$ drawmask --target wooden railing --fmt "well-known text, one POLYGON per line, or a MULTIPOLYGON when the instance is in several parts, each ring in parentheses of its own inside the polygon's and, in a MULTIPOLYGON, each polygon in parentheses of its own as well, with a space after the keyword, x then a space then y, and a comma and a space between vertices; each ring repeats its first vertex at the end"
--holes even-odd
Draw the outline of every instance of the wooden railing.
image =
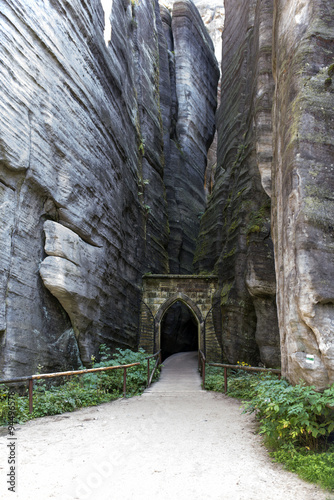
POLYGON ((89 373, 99 372, 118 369, 123 369, 123 397, 127 396, 126 395, 126 385, 127 369, 134 366, 140 365, 140 362, 132 363, 131 364, 114 366, 103 367, 73 371, 61 372, 42 374, 37 374, 26 377, 22 377, 14 378, 6 380, 0 380, 0 384, 7 384, 18 383, 26 381, 30 382, 29 383, 29 412, 32 413, 33 411, 33 384, 34 380, 46 379, 55 378, 63 376, 72 376, 81 375, 89 373))
POLYGON ((210 367, 211 366, 220 367, 224 368, 224 387, 225 395, 227 392, 227 381, 228 377, 227 373, 227 369, 242 370, 252 372, 269 372, 280 375, 279 376, 280 378, 281 374, 281 370, 279 369, 266 368, 237 365, 226 364, 214 363, 208 363, 210 367))
POLYGON ((161 363, 161 350, 158 351, 158 352, 144 359, 147 359, 147 387, 150 387, 151 383, 153 379, 154 374, 157 368, 161 363), (150 360, 153 358, 157 358, 156 361, 155 365, 152 371, 152 373, 150 373, 150 360))
POLYGON ((204 391, 205 387, 205 375, 206 375, 205 371, 206 359, 204 354, 200 349, 198 352, 198 357, 199 363, 198 368, 201 374, 202 378, 202 388, 204 391))

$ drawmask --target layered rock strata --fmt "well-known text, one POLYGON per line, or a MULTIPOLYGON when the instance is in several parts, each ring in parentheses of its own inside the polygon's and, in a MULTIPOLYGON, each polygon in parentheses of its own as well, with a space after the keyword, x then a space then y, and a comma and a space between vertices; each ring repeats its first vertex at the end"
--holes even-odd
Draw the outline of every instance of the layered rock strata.
POLYGON ((164 29, 168 37, 170 68, 170 87, 175 90, 175 98, 171 100, 178 105, 171 107, 172 111, 170 126, 170 134, 165 149, 169 155, 166 159, 164 176, 167 194, 170 235, 168 250, 170 261, 170 270, 174 273, 193 273, 193 260, 199 226, 199 218, 205 207, 204 179, 208 149, 212 141, 215 128, 214 117, 217 101, 217 85, 219 77, 219 69, 214 53, 213 43, 194 4, 190 0, 174 1, 171 18, 166 8, 162 6, 164 29))
POLYGON ((226 0, 225 30, 223 35, 222 102, 218 116, 218 163, 213 191, 201 223, 201 232, 195 260, 197 269, 204 271, 215 269, 219 274, 221 282, 221 304, 225 355, 228 360, 260 360, 268 366, 278 363, 278 333, 276 315, 277 309, 283 374, 294 384, 301 380, 314 385, 320 390, 333 383, 333 272, 333 164, 333 118, 334 34, 333 29, 334 7, 325 1, 275 0, 233 1, 226 0), (271 234, 273 238, 275 252, 275 270, 274 274, 271 234))
MULTIPOLYGON (((139 294, 138 285, 144 253, 145 210, 138 194, 141 177, 138 145, 140 140, 137 98, 135 94, 135 71, 131 33, 132 14, 130 4, 125 10, 123 4, 114 2, 113 11, 117 16, 110 48, 106 47, 103 38, 103 12, 98 2, 78 4, 73 11, 67 3, 60 0, 49 3, 6 1, 1 13, 1 58, 2 62, 1 115, 1 180, 6 189, 13 193, 9 210, 13 215, 10 244, 11 258, 6 269, 4 339, 4 375, 9 376, 30 373, 40 363, 46 369, 56 369, 60 366, 75 366, 79 357, 87 365, 100 342, 106 341, 125 346, 135 346, 137 320, 135 312, 139 294), (68 348, 69 340, 73 346, 75 358, 68 348)), ((163 184, 160 172, 161 194, 163 184)))
POLYGON ((276 85, 274 103, 273 220, 277 285, 278 316, 281 335, 282 363, 283 373, 295 384, 301 379, 321 389, 334 382, 334 225, 334 152, 333 131, 334 87, 332 79, 334 72, 334 7, 331 2, 306 0, 302 1, 294 0, 287 2, 275 0, 273 68, 276 85))
POLYGON ((225 3, 225 25, 223 36, 221 103, 217 117, 218 137, 218 158, 214 184, 207 208, 201 220, 201 230, 195 260, 196 269, 201 272, 213 270, 219 275, 222 319, 222 339, 225 359, 232 363, 243 361, 254 364, 260 361, 267 366, 277 366, 280 362, 279 340, 275 299, 275 281, 273 247, 270 236, 270 181, 269 175, 272 156, 271 108, 273 91, 273 80, 271 72, 272 1, 250 1, 246 0, 230 1, 225 3))
MULTIPOLYGON (((165 273, 169 271, 168 243, 169 233, 164 177, 164 169, 168 156, 168 144, 173 142, 177 126, 178 96, 176 89, 176 67, 168 49, 157 2, 127 2, 116 0, 112 2, 110 41, 107 47, 103 35, 104 15, 99 0, 69 3, 64 0, 53 0, 47 3, 16 0, 4 0, 0 15, 1 98, 0 103, 0 202, 1 206, 0 365, 3 377, 29 375, 42 365, 44 371, 78 367, 79 363, 89 364, 92 355, 96 355, 100 343, 106 343, 114 349, 118 346, 136 348, 141 277, 144 272, 165 273), (168 78, 162 79, 163 70, 168 72, 168 78)), ((206 101, 197 97, 192 114, 198 142, 197 148, 204 157, 204 147, 212 133, 214 105, 211 93, 206 101), (209 131, 203 130, 201 114, 209 116, 209 131)), ((191 30, 202 31, 188 1, 184 3, 184 10, 192 13, 191 30)), ((198 190, 199 180, 189 169, 187 173, 188 187, 198 190)), ((208 39, 197 37, 198 50, 209 56, 208 39)), ((205 90, 215 83, 206 83, 205 76, 199 81, 205 90)), ((194 73, 201 74, 196 61, 192 60, 194 73)), ((189 25, 184 31, 185 40, 189 37, 189 25)), ((195 52, 187 51, 188 57, 195 57, 195 52)), ((179 181, 177 175, 174 180, 177 189, 179 181)))
MULTIPOLYGON (((165 181, 170 231, 168 248, 170 267, 170 272, 178 273, 193 273, 193 260, 199 225, 199 218, 205 207, 205 177, 208 147, 212 141, 214 130, 214 115, 217 99, 217 84, 219 75, 218 64, 214 55, 214 47, 200 16, 193 3, 189 1, 174 2, 172 9, 160 6, 164 32, 168 46, 168 62, 161 56, 159 61, 164 62, 160 72, 160 88, 162 117, 164 128, 165 181)), ((170 339, 167 343, 169 347, 164 346, 164 351, 171 353, 178 349, 185 349, 184 345, 177 340, 177 335, 183 337, 182 331, 188 331, 191 314, 179 303, 166 312, 162 328, 163 339, 170 339), (172 349, 171 343, 176 343, 172 349)))

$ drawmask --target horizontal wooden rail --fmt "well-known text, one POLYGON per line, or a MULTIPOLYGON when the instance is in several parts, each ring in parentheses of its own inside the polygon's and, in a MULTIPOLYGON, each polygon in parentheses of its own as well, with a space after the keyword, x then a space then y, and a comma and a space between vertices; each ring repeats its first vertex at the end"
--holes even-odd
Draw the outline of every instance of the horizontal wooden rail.
POLYGON ((16 383, 20 382, 29 381, 29 412, 32 413, 33 411, 33 382, 34 380, 55 378, 63 376, 72 376, 81 375, 89 373, 99 372, 111 370, 116 369, 124 369, 123 382, 123 396, 126 397, 126 374, 127 368, 140 365, 140 362, 139 362, 129 364, 95 368, 73 371, 60 372, 43 374, 37 374, 25 377, 20 377, 4 380, 0 380, 0 384, 5 384, 16 383))
POLYGON ((157 350, 157 353, 151 355, 145 358, 146 359, 148 360, 153 358, 160 354, 161 352, 161 348, 158 352, 157 350))
POLYGON ((281 374, 281 370, 279 369, 266 368, 237 365, 226 364, 214 363, 209 363, 208 362, 209 366, 213 366, 234 369, 239 369, 247 371, 260 372, 271 372, 277 374, 281 374))
POLYGON ((133 366, 140 365, 140 361, 135 363, 128 364, 126 365, 122 365, 103 367, 74 371, 60 372, 55 373, 43 374, 32 375, 31 378, 34 380, 45 378, 55 378, 61 376, 65 376, 80 375, 84 374, 89 373, 104 371, 115 369, 119 369, 132 367, 133 366))
POLYGON ((227 392, 227 369, 244 370, 244 371, 255 372, 268 372, 272 373, 277 374, 281 377, 281 370, 279 369, 256 367, 237 365, 226 364, 216 363, 209 363, 208 362, 209 366, 220 367, 224 368, 224 387, 225 395, 227 392))

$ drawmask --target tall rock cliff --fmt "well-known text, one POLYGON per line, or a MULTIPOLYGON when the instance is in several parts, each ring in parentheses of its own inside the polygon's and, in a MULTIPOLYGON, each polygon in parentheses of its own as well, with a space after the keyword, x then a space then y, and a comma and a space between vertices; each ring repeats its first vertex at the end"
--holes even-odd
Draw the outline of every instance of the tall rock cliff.
POLYGON ((270 176, 272 154, 271 111, 273 88, 273 79, 271 73, 272 2, 268 0, 251 1, 245 0, 225 0, 225 25, 223 36, 221 103, 217 117, 218 139, 218 157, 214 184, 207 208, 201 220, 201 230, 195 260, 196 268, 201 272, 213 270, 219 274, 223 349, 225 358, 230 362, 245 361, 252 363, 263 362, 267 367, 280 365, 280 351, 275 299, 275 281, 273 247, 270 235, 270 176))
POLYGON ((334 4, 325 0, 287 1, 275 0, 273 68, 276 86, 274 101, 273 220, 277 285, 277 301, 281 340, 283 373, 296 384, 301 378, 321 389, 334 382, 334 202, 334 87, 332 79, 334 72, 334 4))
POLYGON ((199 217, 205 207, 204 177, 207 159, 207 152, 213 138, 215 127, 214 116, 217 100, 217 86, 219 75, 218 65, 214 53, 213 43, 194 4, 189 0, 183 0, 174 2, 171 17, 166 8, 162 7, 164 27, 169 41, 170 79, 171 89, 175 90, 170 125, 170 132, 165 149, 168 153, 165 165, 165 182, 167 195, 170 235, 168 249, 170 261, 170 271, 174 273, 192 273, 196 240, 199 228, 199 217))
MULTIPOLYGON (((3 0, 0 14, 0 56, 1 60, 0 115, 0 241, 1 263, 0 300, 0 366, 3 377, 26 375, 35 371, 40 363, 45 371, 76 367, 81 363, 89 364, 91 355, 96 355, 99 344, 104 342, 113 347, 137 347, 138 319, 141 277, 144 272, 169 272, 169 215, 173 224, 172 210, 167 203, 170 185, 182 191, 185 181, 183 172, 172 179, 173 160, 167 163, 173 141, 180 157, 180 165, 188 165, 187 186, 196 193, 195 208, 181 210, 180 226, 184 225, 184 216, 192 219, 203 199, 198 171, 202 172, 206 146, 213 131, 214 91, 217 69, 202 22, 188 1, 178 1, 179 18, 185 19, 183 30, 176 21, 176 32, 166 36, 157 2, 116 0, 112 2, 110 43, 106 46, 103 35, 104 14, 99 0, 81 1, 52 0, 48 2, 24 0, 3 0), (187 63, 192 65, 193 80, 183 97, 180 84, 190 67, 183 67, 182 53, 177 59, 179 45, 186 51, 187 63), (188 137, 188 126, 197 134, 195 147, 188 137), (211 73, 202 74, 207 60, 212 62, 211 73), (199 85, 207 90, 208 96, 203 99, 198 94, 199 85), (201 165, 190 168, 190 159, 199 161, 201 165), (208 117, 208 129, 203 128, 203 115, 208 117), (197 47, 188 37, 193 31, 197 47), (167 79, 161 78, 165 70, 169 75, 167 79), (171 50, 169 36, 176 47, 171 50), (188 100, 191 112, 185 112, 188 100)), ((190 252, 194 245, 194 236, 190 244, 184 228, 179 246, 190 252)))
MULTIPOLYGON (((151 214, 147 213, 145 195, 138 195, 145 176, 160 185, 156 215, 166 245, 167 239, 167 221, 163 222, 165 207, 161 167, 152 159, 150 173, 144 172, 145 163, 140 146, 146 126, 152 126, 154 134, 161 136, 161 127, 144 124, 141 130, 141 109, 153 106, 149 92, 138 100, 135 93, 148 84, 136 81, 136 64, 143 51, 133 43, 132 6, 114 1, 113 12, 117 20, 114 24, 111 45, 107 49, 103 39, 103 12, 98 1, 70 4, 62 0, 50 2, 21 2, 5 1, 1 14, 1 58, 3 66, 1 73, 1 176, 4 193, 4 203, 10 215, 5 218, 7 253, 2 291, 4 298, 2 315, 3 369, 6 376, 30 373, 40 362, 47 370, 76 365, 81 360, 88 364, 99 343, 106 341, 125 346, 136 345, 138 288, 143 262, 149 253, 144 244, 151 214)), ((157 270, 167 269, 167 250, 155 260, 152 267, 157 270)), ((146 63, 144 77, 154 82, 155 69, 152 59, 146 63)), ((147 22, 155 22, 151 5, 142 4, 147 22)), ((144 53, 151 55, 156 49, 157 41, 153 40, 144 53)))
POLYGON ((280 346, 283 375, 295 384, 301 379, 321 390, 334 382, 333 268, 333 145, 334 7, 324 0, 225 0, 226 16, 223 37, 222 76, 222 102, 218 114, 218 160, 213 190, 201 222, 201 229, 195 260, 196 269, 200 271, 216 270, 219 274, 224 356, 233 363, 238 360, 259 361, 269 366, 278 364, 280 346))

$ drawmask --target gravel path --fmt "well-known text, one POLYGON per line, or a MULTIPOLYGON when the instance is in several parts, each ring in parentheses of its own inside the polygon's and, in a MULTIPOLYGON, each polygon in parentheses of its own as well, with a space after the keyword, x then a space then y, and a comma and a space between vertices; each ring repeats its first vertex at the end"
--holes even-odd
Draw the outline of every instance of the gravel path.
POLYGON ((6 483, 7 463, 7 435, 0 435, 0 498, 31 500, 59 499, 64 500, 84 499, 115 500, 141 499, 182 500, 212 499, 233 500, 290 500, 333 499, 331 495, 285 471, 277 464, 271 462, 260 438, 256 433, 256 424, 251 416, 242 414, 239 403, 221 394, 202 391, 196 367, 196 353, 179 353, 165 361, 161 379, 141 396, 114 402, 61 415, 30 421, 17 430, 18 475, 17 493, 8 492, 6 483))

